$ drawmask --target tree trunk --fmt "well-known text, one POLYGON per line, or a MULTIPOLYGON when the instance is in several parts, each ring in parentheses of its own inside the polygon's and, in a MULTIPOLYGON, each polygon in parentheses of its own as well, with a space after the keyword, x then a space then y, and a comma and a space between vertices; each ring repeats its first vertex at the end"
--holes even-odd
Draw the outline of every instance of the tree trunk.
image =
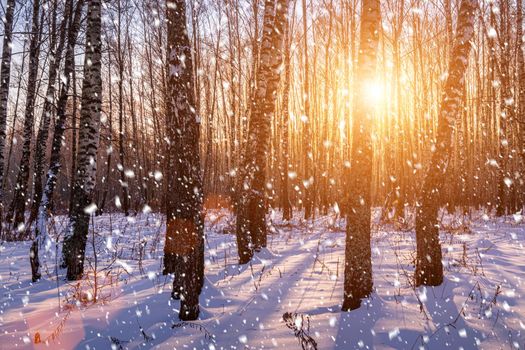
POLYGON ((497 37, 499 43, 500 53, 500 64, 499 66, 501 87, 500 92, 500 121, 499 140, 498 145, 499 149, 498 162, 499 166, 498 171, 498 195, 496 201, 496 215, 500 217, 511 213, 511 203, 510 188, 513 187, 512 174, 512 143, 512 127, 514 110, 513 83, 511 80, 512 74, 510 64, 512 54, 509 43, 511 41, 509 28, 510 26, 509 20, 510 10, 509 2, 504 0, 499 1, 500 24, 497 37))
POLYGON ((15 133, 17 122, 17 118, 15 117, 18 113, 18 109, 22 87, 22 82, 25 71, 26 63, 26 49, 28 40, 26 38, 23 43, 22 52, 24 53, 21 61, 21 66, 19 72, 19 76, 16 83, 17 89, 13 111, 13 124, 11 127, 11 131, 9 136, 9 140, 10 140, 5 172, 5 174, 2 185, 3 192, 5 192, 8 177, 11 172, 10 169, 11 162, 15 137, 15 133))
POLYGON ((304 84, 303 88, 304 104, 304 113, 305 117, 303 121, 303 148, 304 173, 303 177, 304 191, 304 218, 307 220, 311 218, 313 213, 313 198, 314 178, 312 174, 312 161, 313 161, 311 128, 314 120, 310 114, 310 102, 309 73, 308 44, 307 5, 306 0, 302 0, 303 24, 303 43, 304 65, 304 84))
MULTIPOLYGON (((33 1, 33 7, 31 37, 29 53, 29 72, 27 86, 25 115, 24 120, 22 156, 19 165, 19 170, 15 187, 13 200, 8 214, 7 221, 13 224, 13 227, 21 233, 26 231, 19 230, 25 221, 24 217, 26 205, 29 195, 28 191, 29 169, 29 164, 31 152, 31 145, 33 133, 34 117, 34 109, 36 93, 36 85, 39 63, 39 55, 40 51, 39 47, 40 29, 40 1, 33 1)), ((23 234, 20 234, 18 238, 23 239, 23 234)))
MULTIPOLYGON (((97 215, 101 215, 104 211, 106 204, 110 183, 111 168, 112 164, 113 144, 113 99, 112 84, 108 84, 108 100, 109 104, 107 114, 108 112, 108 135, 107 140, 108 144, 108 148, 106 152, 107 156, 106 161, 106 171, 105 175, 103 179, 103 185, 104 187, 101 200, 99 206, 97 210, 97 215)), ((112 50, 108 49, 108 67, 109 77, 112 73, 111 60, 111 51, 112 50)))
POLYGON ((267 210, 266 197, 266 162, 269 155, 270 128, 275 110, 275 97, 280 77, 279 69, 282 61, 283 34, 287 18, 288 0, 278 0, 276 5, 275 0, 266 0, 264 17, 262 41, 257 76, 257 83, 251 103, 249 134, 246 147, 242 175, 236 227, 239 261, 241 265, 250 261, 254 251, 266 246, 266 214, 267 210))
POLYGON ((406 151, 408 140, 406 133, 407 125, 403 111, 401 75, 401 38, 403 28, 405 7, 404 9, 404 1, 400 1, 399 6, 396 10, 395 20, 395 24, 392 43, 393 47, 394 80, 395 82, 393 87, 396 103, 396 118, 397 123, 396 127, 397 135, 397 152, 394 154, 396 158, 398 166, 397 179, 397 186, 395 192, 395 218, 397 222, 404 223, 405 217, 405 211, 407 180, 407 173, 408 174, 406 162, 408 156, 406 151))
POLYGON ((75 181, 76 173, 77 146, 78 142, 78 133, 77 100, 78 98, 76 72, 74 68, 71 73, 72 93, 72 108, 71 115, 72 113, 71 128, 71 177, 69 180, 69 204, 68 211, 71 212, 73 207, 73 190, 75 181))
POLYGON ((67 280, 79 280, 83 274, 86 243, 87 239, 90 215, 95 212, 89 208, 96 207, 92 203, 96 177, 97 153, 99 141, 99 135, 102 95, 101 64, 101 0, 90 0, 88 9, 86 37, 86 50, 84 64, 84 77, 82 89, 80 122, 79 131, 79 143, 76 168, 77 172, 75 181, 72 212, 69 213, 69 223, 64 239, 63 257, 67 268, 67 280))
POLYGON ((204 236, 203 196, 199 150, 200 119, 196 113, 192 55, 186 25, 186 9, 185 0, 169 1, 166 12, 168 27, 167 47, 168 57, 168 95, 172 97, 167 102, 167 131, 169 140, 168 171, 173 174, 168 180, 166 195, 167 208, 166 241, 164 252, 164 274, 174 273, 173 298, 181 298, 181 307, 179 315, 180 320, 196 320, 199 314, 199 297, 204 281, 204 236))
MULTIPOLYGON (((516 36, 518 40, 517 50, 518 82, 519 89, 518 96, 518 113, 520 117, 520 130, 521 134, 519 138, 520 141, 519 146, 520 147, 519 152, 521 155, 521 173, 522 179, 525 174, 525 61, 524 54, 523 25, 523 12, 522 8, 523 4, 522 0, 517 0, 517 13, 516 17, 517 23, 516 36)), ((525 204, 525 198, 523 192, 518 200, 520 201, 522 208, 525 204)))
POLYGON ((342 310, 347 311, 359 308, 361 303, 361 298, 367 297, 372 291, 371 236, 371 194, 372 150, 371 129, 375 105, 368 100, 366 95, 367 85, 373 81, 375 74, 377 49, 379 41, 379 36, 381 16, 379 0, 364 0, 361 17, 361 29, 357 73, 355 84, 357 84, 354 97, 352 153, 351 162, 349 208, 347 215, 344 296, 342 310))
POLYGON ((38 280, 40 276, 39 248, 51 241, 47 233, 47 223, 48 213, 56 185, 58 173, 61 167, 60 158, 60 152, 62 145, 63 139, 62 139, 65 128, 66 118, 66 108, 71 77, 74 69, 74 48, 79 30, 83 4, 85 0, 78 0, 73 17, 73 0, 69 0, 69 13, 68 15, 71 20, 69 24, 66 52, 64 66, 64 75, 65 79, 61 82, 60 92, 57 104, 57 112, 51 149, 50 163, 46 179, 46 183, 38 210, 35 228, 35 238, 32 245, 30 253, 30 259, 32 270, 32 276, 33 280, 38 280))
POLYGON ((16 0, 7 0, 4 24, 4 37, 2 55, 2 61, 0 71, 0 233, 1 235, 4 223, 3 219, 4 199, 3 189, 4 177, 4 154, 7 126, 7 108, 9 96, 9 88, 11 71, 12 37, 12 30, 16 0))
MULTIPOLYGON (((37 136, 37 140, 35 146, 35 155, 33 160, 34 164, 34 180, 33 201, 31 209, 31 213, 29 223, 33 222, 36 218, 41 200, 42 196, 42 178, 44 171, 44 164, 46 153, 46 148, 49 131, 51 117, 55 112, 55 97, 56 89, 55 85, 58 74, 65 42, 67 28, 68 16, 65 16, 61 23, 57 44, 56 21, 56 2, 55 4, 53 18, 53 28, 50 41, 51 53, 51 62, 49 67, 48 80, 48 84, 43 107, 39 130, 37 136)), ((71 2, 67 1, 64 12, 69 14, 70 10, 71 2)))
POLYGON ((291 80, 291 68, 290 64, 291 58, 290 52, 291 40, 291 29, 290 25, 287 25, 286 37, 286 41, 284 49, 284 72, 285 70, 284 84, 282 101, 283 105, 282 112, 282 133, 283 131, 282 140, 282 149, 283 155, 282 159, 283 165, 282 164, 281 184, 282 188, 281 199, 283 214, 283 220, 291 220, 293 215, 292 210, 292 206, 289 197, 289 192, 288 175, 290 163, 289 156, 289 99, 291 80))
POLYGON ((121 201, 123 210, 125 215, 129 216, 129 205, 128 184, 125 175, 125 157, 126 159, 125 150, 125 146, 124 113, 123 89, 124 79, 124 62, 121 29, 121 18, 122 12, 120 0, 118 0, 117 3, 118 18, 117 37, 117 56, 119 76, 118 84, 119 98, 119 141, 119 156, 120 166, 118 167, 120 172, 120 183, 122 190, 122 196, 121 201))
POLYGON ((471 45, 470 41, 474 33, 474 25, 477 0, 462 0, 459 12, 455 38, 450 60, 448 74, 443 92, 438 122, 437 138, 432 147, 432 159, 426 174, 416 216, 416 238, 417 250, 415 280, 416 286, 423 285, 436 286, 441 284, 443 280, 443 271, 441 245, 439 241, 439 231, 438 214, 440 199, 440 194, 447 176, 453 138, 453 128, 462 111, 462 101, 465 88, 465 73, 467 68, 471 45))

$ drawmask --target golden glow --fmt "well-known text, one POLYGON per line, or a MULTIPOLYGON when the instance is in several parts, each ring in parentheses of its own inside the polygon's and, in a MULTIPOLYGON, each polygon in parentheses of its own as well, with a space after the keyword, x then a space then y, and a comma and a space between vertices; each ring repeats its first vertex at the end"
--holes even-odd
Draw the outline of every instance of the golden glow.
POLYGON ((363 96, 368 103, 379 104, 384 103, 384 98, 383 87, 380 81, 376 80, 368 80, 363 82, 362 86, 363 90, 363 96))

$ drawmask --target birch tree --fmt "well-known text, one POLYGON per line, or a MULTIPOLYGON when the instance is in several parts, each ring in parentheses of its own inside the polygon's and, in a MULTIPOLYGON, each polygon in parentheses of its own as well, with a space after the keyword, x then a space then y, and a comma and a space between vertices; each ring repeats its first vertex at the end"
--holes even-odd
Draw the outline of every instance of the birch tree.
MULTIPOLYGON (((519 121, 521 124, 520 129, 521 133, 520 142, 520 150, 522 161, 522 166, 521 170, 522 178, 525 174, 525 65, 524 48, 523 25, 523 0, 517 0, 517 11, 516 20, 517 26, 516 30, 517 44, 518 86, 519 87, 518 94, 518 113, 520 117, 519 121)), ((520 198, 522 205, 525 204, 525 199, 522 193, 522 198, 520 198)))
POLYGON ((40 121, 40 125, 35 146, 35 153, 33 161, 34 165, 34 172, 33 176, 34 180, 33 199, 31 212, 30 223, 36 218, 42 195, 42 179, 44 171, 44 164, 46 157, 46 148, 50 125, 51 117, 55 114, 56 82, 58 75, 66 39, 68 19, 70 14, 70 9, 72 5, 71 1, 66 2, 64 10, 64 18, 61 23, 58 32, 56 27, 57 17, 57 0, 51 10, 53 12, 52 27, 50 38, 50 46, 51 54, 48 75, 48 83, 40 121))
POLYGON ((74 68, 74 54, 75 45, 80 27, 80 22, 84 0, 79 0, 73 10, 73 0, 68 0, 66 11, 68 17, 70 18, 67 31, 67 41, 63 72, 64 79, 61 80, 58 99, 56 105, 56 117, 51 147, 51 153, 48 170, 42 196, 38 206, 35 227, 34 240, 30 250, 30 260, 32 271, 32 276, 33 282, 41 278, 40 265, 39 248, 45 247, 47 251, 50 246, 51 241, 47 233, 48 210, 53 199, 57 181, 57 177, 61 167, 61 151, 66 121, 66 109, 71 80, 74 68))
POLYGON ((438 214, 440 199, 440 194, 447 179, 447 170, 449 165, 454 127, 464 107, 462 103, 465 91, 465 73, 467 69, 472 39, 474 35, 474 24, 477 5, 477 0, 462 0, 459 11, 456 31, 448 69, 448 74, 441 100, 437 134, 436 138, 431 147, 432 157, 425 178, 419 203, 416 214, 416 238, 417 250, 415 280, 417 286, 422 285, 437 286, 443 282, 443 271, 441 245, 439 239, 439 231, 438 214))
POLYGON ((94 213, 96 207, 93 203, 93 192, 95 185, 101 111, 102 93, 101 66, 101 0, 90 0, 88 8, 84 68, 84 76, 81 101, 81 111, 79 125, 79 143, 76 168, 72 210, 69 215, 69 224, 64 238, 63 257, 63 262, 67 267, 67 280, 79 280, 83 274, 83 268, 90 216, 94 213))
POLYGON ((251 103, 249 132, 245 152, 237 217, 236 229, 239 259, 240 264, 248 263, 251 259, 254 251, 266 246, 266 237, 267 233, 266 218, 267 207, 266 198, 266 162, 269 155, 270 128, 275 110, 276 93, 280 77, 280 69, 283 54, 282 50, 285 24, 287 20, 288 0, 266 0, 263 24, 263 31, 257 77, 257 83, 251 103))
POLYGON ((311 218, 313 213, 314 199, 315 194, 313 192, 314 182, 314 178, 312 170, 313 153, 312 150, 312 130, 313 118, 311 114, 310 101, 310 84, 309 71, 310 67, 309 63, 308 46, 308 34, 307 11, 307 4, 306 0, 302 0, 303 28, 303 45, 304 67, 303 101, 304 105, 303 136, 303 147, 304 177, 303 181, 304 189, 304 218, 307 220, 311 218))
POLYGON ((164 274, 174 274, 174 280, 172 296, 181 300, 180 320, 196 320, 199 314, 199 296, 204 282, 204 219, 202 211, 203 196, 199 150, 199 141, 200 117, 196 114, 192 53, 186 25, 186 0, 167 1, 166 15, 168 30, 167 38, 168 70, 167 86, 168 90, 167 111, 167 133, 169 140, 167 169, 172 174, 168 180, 166 195, 167 216, 166 233, 166 241, 164 251, 164 274))
POLYGON ((28 187, 29 173, 29 164, 31 152, 31 145, 33 134, 34 118, 37 78, 39 65, 40 43, 40 1, 34 0, 32 8, 32 19, 31 36, 29 52, 29 69, 27 86, 25 112, 24 117, 22 155, 19 164, 19 168, 12 203, 8 214, 7 221, 13 223, 13 227, 19 231, 19 238, 23 238, 21 232, 26 232, 23 228, 26 204, 29 197, 28 187))
POLYGON ((347 216, 345 258, 345 271, 343 311, 349 311, 360 307, 361 299, 368 296, 372 292, 371 237, 371 189, 372 153, 371 126, 375 109, 374 105, 368 99, 366 92, 375 76, 377 47, 379 42, 379 34, 381 17, 379 0, 363 0, 362 8, 360 42, 355 92, 352 130, 353 134, 352 159, 350 178, 349 206, 347 216))
POLYGON ((6 138, 7 120, 7 111, 9 95, 9 90, 11 71, 12 37, 12 32, 16 0, 8 0, 6 6, 6 11, 4 21, 4 36, 2 52, 2 61, 0 69, 0 222, 0 233, 1 233, 4 225, 3 220, 4 198, 3 188, 4 178, 4 154, 6 138))
POLYGON ((289 193, 288 174, 290 165, 289 154, 289 103, 291 71, 290 63, 291 59, 290 49, 292 32, 291 34, 291 27, 288 22, 286 29, 286 40, 284 50, 284 83, 282 101, 282 133, 281 145, 283 153, 281 171, 281 184, 282 188, 281 199, 281 204, 283 212, 283 220, 292 220, 293 210, 289 197, 289 193))
POLYGON ((125 162, 126 158, 125 149, 125 139, 124 104, 124 94, 123 90, 124 84, 124 48, 122 36, 122 14, 123 12, 121 0, 117 0, 117 4, 116 47, 116 58, 119 77, 118 82, 118 104, 119 108, 118 112, 119 128, 119 138, 118 142, 119 146, 119 158, 120 164, 119 168, 120 172, 120 182, 122 189, 122 196, 121 200, 122 204, 122 208, 126 216, 129 215, 129 205, 128 182, 126 181, 125 170, 125 162))

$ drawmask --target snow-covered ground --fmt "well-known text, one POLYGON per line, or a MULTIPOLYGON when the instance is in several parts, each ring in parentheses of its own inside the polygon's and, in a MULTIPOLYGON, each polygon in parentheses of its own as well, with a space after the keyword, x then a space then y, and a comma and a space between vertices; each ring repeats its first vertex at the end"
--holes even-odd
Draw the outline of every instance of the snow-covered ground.
MULTIPOLYGON (((55 245, 48 252, 43 281, 31 284, 28 254, 30 243, 2 243, 0 247, 0 348, 105 349, 165 348, 188 349, 301 349, 301 340, 306 349, 315 342, 317 349, 419 349, 494 349, 525 348, 525 272, 524 261, 525 227, 519 215, 499 220, 476 214, 465 230, 448 216, 442 236, 446 272, 444 285, 434 288, 412 288, 415 237, 412 230, 396 230, 390 225, 374 224, 372 248, 375 293, 357 310, 347 313, 340 312, 343 289, 344 254, 344 222, 331 215, 304 222, 296 219, 289 223, 282 223, 278 214, 272 215, 272 229, 267 250, 261 251, 250 265, 238 266, 233 228, 234 218, 225 211, 208 211, 206 222, 206 282, 201 298, 201 320, 185 324, 178 320, 179 302, 170 298, 171 279, 161 275, 164 229, 162 216, 151 213, 128 218, 114 214, 95 218, 88 245, 87 277, 79 283, 65 283, 62 271, 56 269, 55 245)), ((63 218, 58 218, 52 234, 59 237, 64 227, 63 218)))

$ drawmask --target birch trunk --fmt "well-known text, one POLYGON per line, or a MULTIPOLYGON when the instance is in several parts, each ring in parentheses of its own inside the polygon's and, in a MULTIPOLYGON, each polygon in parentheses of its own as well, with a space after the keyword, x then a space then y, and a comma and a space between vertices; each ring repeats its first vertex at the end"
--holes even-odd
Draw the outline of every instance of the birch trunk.
MULTIPOLYGON (((509 1, 501 0, 497 2, 499 10, 499 24, 496 38, 500 50, 499 67, 501 87, 500 90, 500 105, 499 124, 500 122, 498 149, 498 162, 499 166, 498 171, 498 192, 496 200, 496 216, 500 217, 510 213, 510 206, 511 202, 510 193, 510 189, 506 182, 512 178, 511 171, 512 156, 511 151, 513 114, 514 110, 513 102, 508 101, 514 101, 511 77, 510 62, 512 55, 509 43, 511 40, 509 30, 508 16, 509 12, 509 1)), ((492 12, 491 15, 496 15, 492 12)))
POLYGON ((64 261, 67 267, 67 280, 79 280, 83 274, 86 243, 87 239, 90 215, 94 213, 96 207, 93 203, 93 192, 95 185, 100 123, 102 95, 101 66, 101 0, 90 0, 88 9, 86 37, 86 50, 84 64, 84 77, 82 89, 80 122, 79 127, 79 145, 77 157, 75 184, 73 191, 73 208, 69 215, 69 225, 64 238, 64 261))
POLYGON ((118 96, 119 112, 119 138, 118 142, 119 146, 119 156, 120 166, 118 167, 120 172, 120 183, 122 190, 122 196, 121 200, 123 213, 127 216, 129 215, 129 205, 128 182, 126 181, 125 170, 125 162, 126 158, 125 149, 125 133, 124 110, 124 94, 123 90, 124 78, 124 57, 122 44, 121 25, 122 15, 121 0, 117 1, 118 24, 117 31, 117 57, 119 77, 118 84, 118 90, 119 98, 118 96))
POLYGON ((381 17, 379 0, 364 0, 362 9, 360 43, 355 84, 357 85, 355 90, 352 125, 352 160, 350 176, 350 184, 349 207, 347 217, 346 235, 344 297, 342 310, 347 311, 359 308, 361 303, 361 298, 367 297, 372 291, 371 236, 371 191, 372 151, 371 128, 375 109, 374 105, 367 100, 366 85, 374 79, 381 17))
POLYGON ((179 315, 180 320, 196 320, 199 314, 199 296, 204 282, 204 227, 202 178, 199 152, 200 118, 196 113, 192 54, 186 26, 186 7, 185 0, 168 1, 166 15, 168 26, 167 48, 168 56, 168 85, 167 118, 167 132, 169 140, 168 171, 173 174, 168 180, 166 195, 167 212, 166 241, 164 252, 164 274, 170 273, 174 274, 173 297, 181 300, 181 307, 179 315))
POLYGON ((420 200, 416 215, 416 238, 417 250, 415 280, 416 286, 423 285, 436 286, 441 284, 443 280, 443 271, 441 245, 439 239, 439 233, 438 212, 441 201, 439 197, 446 181, 453 139, 453 129, 462 112, 462 103, 465 90, 465 78, 474 30, 475 13, 478 5, 476 0, 462 0, 459 11, 455 38, 450 58, 448 74, 442 97, 438 122, 437 138, 432 146, 432 157, 430 165, 426 173, 420 200))
MULTIPOLYGON (((50 42, 51 52, 51 57, 48 76, 48 84, 41 118, 40 127, 37 136, 37 140, 35 145, 34 168, 34 180, 33 201, 31 210, 31 214, 29 222, 33 222, 36 218, 41 200, 43 191, 42 184, 42 178, 44 171, 44 165, 47 141, 48 138, 51 116, 55 113, 56 83, 66 38, 68 18, 70 16, 65 16, 61 23, 57 39, 56 24, 54 24, 50 42)), ((66 2, 64 13, 70 14, 71 1, 66 2)), ((53 9, 54 15, 53 21, 56 23, 56 7, 53 9)))
MULTIPOLYGON (((518 42, 517 52, 518 78, 518 84, 519 88, 518 97, 518 113, 520 117, 520 144, 519 143, 522 162, 521 173, 523 178, 525 171, 525 61, 524 54, 523 25, 523 0, 517 0, 517 13, 516 17, 517 23, 516 35, 518 42)), ((525 198, 522 192, 520 199, 519 200, 523 208, 525 204, 525 198)))
POLYGON ((304 217, 306 221, 311 218, 313 214, 313 201, 314 195, 313 191, 314 187, 314 179, 312 171, 313 154, 312 149, 312 133, 311 129, 313 125, 314 118, 312 118, 310 108, 309 66, 308 45, 307 5, 306 0, 302 0, 303 28, 303 43, 304 65, 304 82, 303 91, 304 113, 305 117, 303 124, 303 145, 304 177, 303 181, 304 187, 304 217))
POLYGON ((0 69, 0 223, 1 221, 0 232, 1 235, 4 223, 3 220, 4 198, 3 190, 4 176, 4 154, 7 126, 7 109, 9 94, 9 89, 11 70, 12 38, 12 30, 16 0, 7 0, 4 24, 4 37, 2 53, 2 61, 0 69))
POLYGON ((290 164, 289 149, 289 100, 291 80, 291 70, 290 63, 291 59, 290 55, 291 37, 291 29, 289 23, 287 26, 287 38, 284 49, 284 68, 285 74, 284 81, 283 96, 282 121, 283 119, 282 128, 283 135, 282 138, 282 148, 283 156, 282 160, 283 164, 282 166, 281 183, 282 188, 281 199, 283 214, 283 220, 292 220, 293 211, 289 196, 289 192, 288 173, 290 164))
POLYGON ((22 156, 19 165, 19 169, 16 182, 13 199, 7 219, 19 233, 17 239, 24 239, 24 233, 28 231, 23 229, 25 209, 29 195, 28 191, 29 169, 29 164, 31 152, 31 144, 33 135, 34 117, 34 109, 36 93, 36 85, 39 63, 40 13, 40 1, 34 1, 33 6, 31 36, 29 55, 29 71, 27 85, 26 101, 24 123, 22 141, 23 139, 22 156))
POLYGON ((257 76, 257 85, 252 96, 249 131, 244 160, 239 202, 238 207, 236 229, 239 259, 240 264, 248 263, 251 259, 254 251, 266 246, 267 229, 266 224, 267 205, 266 200, 266 163, 269 153, 270 129, 275 110, 275 96, 280 78, 280 68, 282 61, 282 49, 285 24, 287 20, 288 0, 280 0, 276 2, 272 0, 266 0, 263 27, 263 32, 257 76))
POLYGON ((48 250, 51 246, 51 241, 47 233, 47 227, 48 211, 53 198, 54 191, 56 186, 57 178, 61 165, 60 153, 62 145, 65 128, 66 118, 66 108, 71 77, 74 69, 74 48, 79 30, 83 4, 85 0, 78 0, 73 16, 72 0, 67 0, 70 2, 68 6, 69 11, 68 15, 71 19, 68 30, 67 46, 66 50, 64 66, 64 79, 61 83, 59 96, 57 104, 57 117, 55 123, 51 151, 50 163, 43 192, 42 198, 39 205, 35 229, 35 238, 31 247, 30 254, 30 260, 32 271, 32 278, 34 282, 40 278, 40 265, 39 248, 44 247, 48 250))

